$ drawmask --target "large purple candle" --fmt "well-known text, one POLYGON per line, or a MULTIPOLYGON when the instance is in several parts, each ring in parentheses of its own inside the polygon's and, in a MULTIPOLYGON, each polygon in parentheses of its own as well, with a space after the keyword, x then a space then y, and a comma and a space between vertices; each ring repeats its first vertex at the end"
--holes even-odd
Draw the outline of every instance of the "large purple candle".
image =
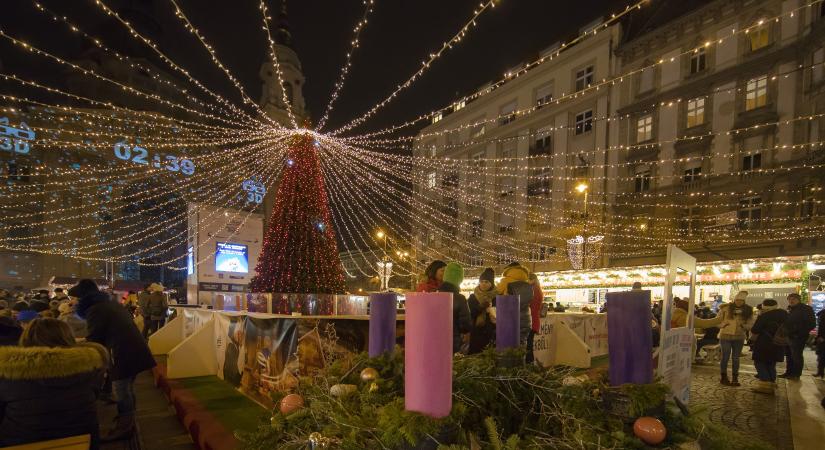
POLYGON ((391 292, 389 293, 374 293, 369 296, 370 313, 369 326, 369 357, 377 357, 384 353, 393 351, 395 343, 397 295, 391 292))
POLYGON ((437 418, 446 417, 450 413, 452 405, 452 346, 453 314, 451 293, 407 293, 406 297, 405 320, 405 409, 437 418))
POLYGON ((652 336, 650 291, 635 291, 615 292, 606 294, 608 325, 609 376, 611 385, 616 386, 627 383, 644 384, 653 382, 652 345, 652 336))
POLYGON ((496 298, 496 351, 502 351, 519 346, 519 329, 520 325, 519 302, 519 297, 516 295, 498 295, 496 298))

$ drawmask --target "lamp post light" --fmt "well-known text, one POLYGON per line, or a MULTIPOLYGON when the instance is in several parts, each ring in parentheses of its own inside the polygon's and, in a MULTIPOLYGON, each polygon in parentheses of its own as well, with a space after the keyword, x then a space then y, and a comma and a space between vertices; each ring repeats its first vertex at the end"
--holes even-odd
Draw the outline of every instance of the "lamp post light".
POLYGON ((584 195, 584 202, 583 223, 582 235, 577 235, 575 238, 567 240, 569 256, 571 263, 575 269, 589 268, 590 263, 590 259, 594 259, 600 248, 603 238, 601 235, 595 236, 588 236, 587 231, 588 211, 588 191, 589 187, 587 183, 581 182, 575 186, 575 190, 579 193, 584 195), (592 247, 589 252, 594 254, 588 255, 588 247, 592 247))

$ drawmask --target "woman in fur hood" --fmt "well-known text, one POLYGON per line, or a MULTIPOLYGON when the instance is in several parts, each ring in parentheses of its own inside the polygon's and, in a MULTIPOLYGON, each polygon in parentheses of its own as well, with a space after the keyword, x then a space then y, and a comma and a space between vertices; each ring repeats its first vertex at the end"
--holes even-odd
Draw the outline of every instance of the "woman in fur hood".
POLYGON ((20 338, 20 345, 0 347, 0 447, 16 445, 80 435, 89 434, 92 440, 91 449, 97 449, 99 436, 96 403, 96 397, 103 380, 103 374, 108 362, 108 353, 104 347, 91 343, 77 344, 68 325, 60 320, 48 318, 39 318, 32 321, 20 338))

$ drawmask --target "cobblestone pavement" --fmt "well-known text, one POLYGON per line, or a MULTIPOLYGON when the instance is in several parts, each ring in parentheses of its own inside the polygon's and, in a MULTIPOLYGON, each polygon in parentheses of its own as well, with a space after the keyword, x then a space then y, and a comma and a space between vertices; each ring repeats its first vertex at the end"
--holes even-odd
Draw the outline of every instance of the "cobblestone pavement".
POLYGON ((726 425, 747 436, 755 436, 777 449, 794 449, 788 410, 787 385, 784 379, 778 379, 775 396, 752 392, 750 388, 756 380, 755 371, 749 355, 743 355, 741 360, 740 379, 741 387, 724 386, 719 383, 720 373, 718 364, 708 365, 694 365, 691 387, 691 406, 705 408, 712 422, 726 425))

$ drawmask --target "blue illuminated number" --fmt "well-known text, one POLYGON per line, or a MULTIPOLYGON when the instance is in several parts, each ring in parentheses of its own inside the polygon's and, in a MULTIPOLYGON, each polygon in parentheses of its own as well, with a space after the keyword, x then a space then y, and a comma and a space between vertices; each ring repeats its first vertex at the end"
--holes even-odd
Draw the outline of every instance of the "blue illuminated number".
POLYGON ((136 146, 132 148, 135 152, 140 154, 133 157, 132 160, 135 163, 146 165, 148 164, 147 157, 149 152, 144 148, 136 146))
POLYGON ((247 202, 250 203, 254 203, 259 204, 263 202, 263 198, 261 194, 254 192, 248 192, 247 198, 247 202))
POLYGON ((167 155, 166 158, 167 164, 166 169, 170 171, 176 172, 180 170, 180 168, 177 157, 172 155, 167 155))
POLYGON ((129 145, 123 142, 117 142, 114 147, 114 153, 117 158, 124 160, 129 160, 131 157, 131 150, 129 145))
POLYGON ((21 154, 28 154, 30 149, 29 144, 28 142, 19 140, 15 140, 14 142, 15 146, 15 152, 21 154))
POLYGON ((190 176, 194 174, 195 170, 195 164, 191 160, 183 159, 178 162, 180 162, 180 171, 185 175, 190 176))
POLYGON ((0 138, 0 150, 4 150, 11 151, 12 149, 12 139, 9 137, 4 137, 0 138))

